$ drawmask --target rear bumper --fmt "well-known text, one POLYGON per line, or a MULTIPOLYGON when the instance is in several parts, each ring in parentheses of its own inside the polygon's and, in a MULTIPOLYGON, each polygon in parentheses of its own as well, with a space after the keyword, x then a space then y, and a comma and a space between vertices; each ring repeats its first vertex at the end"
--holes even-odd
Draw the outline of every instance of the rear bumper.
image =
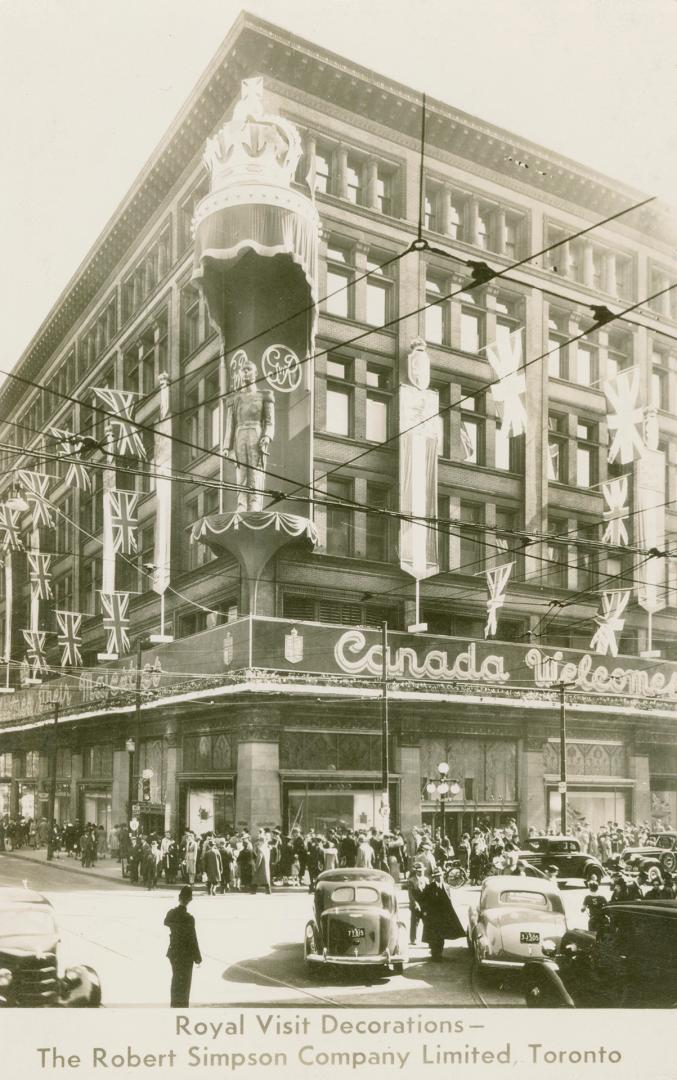
POLYGON ((305 958, 309 963, 320 964, 328 964, 346 966, 368 966, 385 965, 389 966, 394 962, 403 962, 403 958, 397 955, 394 956, 388 952, 370 955, 348 956, 343 955, 339 956, 333 955, 324 950, 323 954, 310 954, 305 958))
POLYGON ((496 969, 511 970, 521 970, 528 961, 527 960, 521 961, 489 959, 482 959, 478 961, 480 967, 488 969, 492 968, 496 969))

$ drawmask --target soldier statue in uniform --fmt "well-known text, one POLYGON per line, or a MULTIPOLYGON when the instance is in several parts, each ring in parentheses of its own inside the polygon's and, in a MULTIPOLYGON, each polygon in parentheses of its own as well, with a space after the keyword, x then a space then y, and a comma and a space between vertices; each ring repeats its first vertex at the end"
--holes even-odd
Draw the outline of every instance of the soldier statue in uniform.
POLYGON ((263 492, 267 457, 274 434, 274 395, 271 389, 259 389, 257 385, 257 365, 241 352, 231 361, 231 385, 237 392, 227 399, 223 453, 227 456, 234 458, 236 466, 236 482, 238 486, 237 510, 261 511, 263 503, 263 492))

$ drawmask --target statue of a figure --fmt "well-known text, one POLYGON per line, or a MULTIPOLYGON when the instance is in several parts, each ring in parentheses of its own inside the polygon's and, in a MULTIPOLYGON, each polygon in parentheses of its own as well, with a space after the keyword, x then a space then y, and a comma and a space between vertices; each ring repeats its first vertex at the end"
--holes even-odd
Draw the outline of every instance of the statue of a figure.
POLYGON ((231 365, 233 384, 238 387, 236 393, 227 399, 223 453, 234 459, 236 464, 236 482, 238 486, 237 510, 257 511, 262 509, 266 462, 270 444, 274 436, 274 393, 268 389, 261 390, 257 388, 257 364, 241 355, 239 359, 231 365))

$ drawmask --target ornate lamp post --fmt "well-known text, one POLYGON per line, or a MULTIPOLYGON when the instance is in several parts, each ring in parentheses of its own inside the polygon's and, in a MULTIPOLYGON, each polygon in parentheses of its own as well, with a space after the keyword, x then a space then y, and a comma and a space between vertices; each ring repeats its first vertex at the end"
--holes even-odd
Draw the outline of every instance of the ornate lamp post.
POLYGON ((426 792, 431 800, 438 796, 440 803, 441 831, 443 839, 446 838, 445 807, 445 798, 450 794, 453 798, 461 791, 461 787, 457 780, 448 781, 449 763, 443 762, 438 764, 437 768, 439 776, 439 780, 429 780, 426 786, 426 792))

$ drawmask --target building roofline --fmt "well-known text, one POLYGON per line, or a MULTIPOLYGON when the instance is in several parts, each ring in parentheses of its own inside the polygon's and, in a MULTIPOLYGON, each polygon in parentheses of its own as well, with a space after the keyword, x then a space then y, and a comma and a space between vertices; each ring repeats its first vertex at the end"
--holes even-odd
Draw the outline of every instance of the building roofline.
MULTIPOLYGON (((353 87, 356 79, 369 87, 365 110, 380 122, 411 138, 417 137, 420 124, 420 94, 404 84, 374 72, 266 20, 242 10, 128 190, 66 284, 12 368, 12 374, 35 379, 110 276, 112 267, 119 263, 216 126, 236 93, 239 80, 258 71, 285 84, 289 77, 270 66, 278 61, 270 56, 277 46, 287 58, 294 51, 316 65, 315 75, 322 79, 327 69, 353 87), (266 40, 268 54, 261 47, 261 37, 266 40)), ((556 193, 562 198, 561 186, 567 183, 580 189, 578 199, 572 194, 565 196, 577 207, 598 212, 595 205, 615 206, 640 201, 644 193, 434 98, 427 98, 429 145, 444 149, 442 133, 454 132, 453 152, 472 161, 469 153, 464 154, 464 143, 477 150, 479 136, 494 159, 508 148, 549 166, 553 176, 549 185, 536 181, 538 172, 519 169, 519 180, 546 201, 556 193), (553 192, 552 183, 561 188, 553 192)), ((0 407, 8 411, 21 395, 20 383, 9 376, 0 389, 0 407)), ((658 228, 666 213, 662 204, 654 204, 637 219, 637 229, 658 228)), ((515 180, 515 172, 498 169, 515 180)), ((315 88, 311 92, 322 99, 322 91, 315 88)))

